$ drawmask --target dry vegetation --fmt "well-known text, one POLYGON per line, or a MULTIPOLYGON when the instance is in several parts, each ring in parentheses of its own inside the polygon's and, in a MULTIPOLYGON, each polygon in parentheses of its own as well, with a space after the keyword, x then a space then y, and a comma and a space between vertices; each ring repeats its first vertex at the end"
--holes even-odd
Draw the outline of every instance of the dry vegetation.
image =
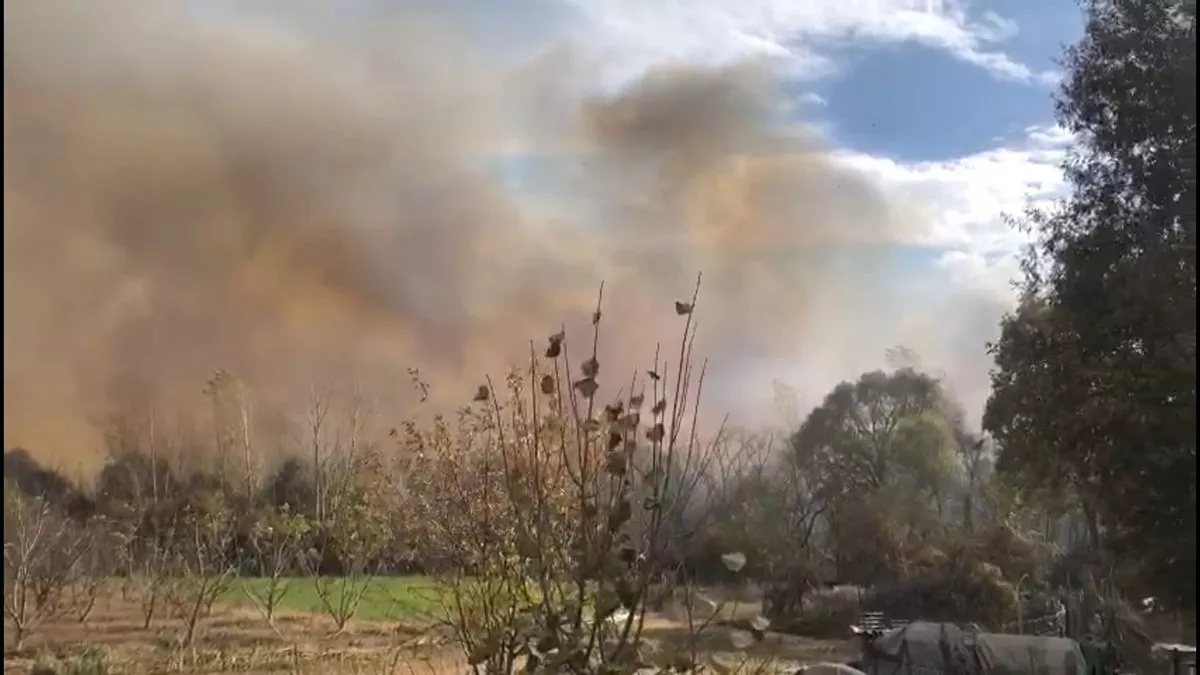
MULTIPOLYGON (((882 609, 894 616, 975 622, 995 630, 1046 629, 1048 590, 1077 584, 1076 609, 1091 617, 1105 600, 1092 574, 1068 553, 1088 546, 1086 526, 1071 509, 1014 490, 988 468, 985 442, 963 430, 961 414, 935 378, 915 369, 911 353, 893 353, 894 368, 839 385, 790 437, 699 429, 705 367, 692 356, 697 293, 673 307, 683 330, 679 342, 626 381, 600 368, 602 307, 598 304, 582 350, 560 330, 530 349, 529 361, 500 383, 487 379, 457 416, 408 421, 376 440, 365 433, 363 400, 353 395, 343 407, 316 393, 304 418, 306 461, 294 456, 263 481, 250 440, 247 394, 231 373, 217 373, 205 391, 213 400, 213 468, 184 474, 161 447, 197 447, 198 438, 171 438, 122 416, 110 435, 110 461, 91 490, 80 489, 16 451, 6 455, 5 520, 6 667, 31 672, 403 672, 410 670, 487 673, 788 672, 804 661, 847 660, 854 652, 848 629, 864 608, 882 609)), ((1136 615, 1104 633, 1145 623, 1136 615)))
POLYGON ((80 490, 16 452, 7 456, 5 577, 6 663, 11 668, 120 672, 310 669, 314 663, 351 672, 388 672, 446 659, 481 672, 615 672, 658 667, 763 671, 776 661, 830 656, 841 645, 768 634, 758 597, 712 602, 699 589, 719 567, 722 586, 736 589, 750 558, 738 549, 720 550, 713 559, 689 550, 729 500, 722 493, 752 464, 722 428, 704 441, 697 420, 705 369, 692 356, 695 295, 673 308, 682 325, 682 339, 644 372, 602 393, 600 381, 614 382, 598 362, 602 314, 598 303, 589 335, 572 360, 565 332, 556 332, 500 385, 488 380, 456 417, 409 422, 388 433, 394 452, 363 434, 360 400, 336 411, 330 397, 314 395, 306 420, 309 462, 291 458, 266 482, 256 472, 246 396, 233 374, 220 371, 205 391, 213 400, 213 468, 183 476, 162 446, 186 447, 199 439, 174 438, 122 416, 110 434, 111 459, 92 490, 80 490), (423 588, 390 582, 407 570, 421 570, 429 581, 423 588), (362 611, 383 593, 396 611, 389 616, 362 611))

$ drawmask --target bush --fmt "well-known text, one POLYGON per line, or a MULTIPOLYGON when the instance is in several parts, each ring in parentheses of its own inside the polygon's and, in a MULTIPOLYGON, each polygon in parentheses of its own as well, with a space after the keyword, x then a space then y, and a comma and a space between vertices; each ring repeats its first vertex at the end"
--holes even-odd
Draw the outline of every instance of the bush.
POLYGON ((895 618, 974 623, 997 629, 1015 618, 1018 604, 1016 585, 1007 580, 998 566, 980 559, 969 551, 956 551, 949 553, 933 549, 924 553, 906 576, 898 582, 871 591, 869 607, 895 618))

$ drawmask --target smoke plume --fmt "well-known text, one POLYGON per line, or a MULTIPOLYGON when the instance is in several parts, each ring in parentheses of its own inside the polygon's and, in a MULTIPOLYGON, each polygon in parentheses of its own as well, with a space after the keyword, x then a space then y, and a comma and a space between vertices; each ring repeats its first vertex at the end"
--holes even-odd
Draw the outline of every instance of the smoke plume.
POLYGON ((191 17, 181 3, 15 0, 5 3, 4 160, 4 440, 61 463, 99 456, 97 421, 114 408, 151 403, 165 410, 201 405, 200 389, 216 367, 238 374, 261 408, 296 406, 311 383, 335 371, 380 395, 393 419, 403 416, 408 368, 420 368, 439 403, 464 403, 485 372, 497 373, 562 323, 579 334, 605 281, 602 359, 612 390, 681 330, 670 303, 690 294, 697 273, 703 271, 698 349, 712 359, 715 400, 726 407, 752 389, 755 400, 770 400, 763 368, 837 341, 835 359, 884 356, 858 320, 878 314, 877 278, 854 260, 826 255, 831 247, 878 242, 923 224, 892 205, 862 178, 830 162, 817 143, 779 125, 780 96, 767 72, 750 65, 716 69, 665 66, 615 93, 600 95, 578 85, 586 62, 554 57, 507 68, 475 50, 455 24, 415 10, 347 31, 322 31, 235 12, 191 17), (514 148, 574 158, 543 176, 537 190, 518 194, 487 163, 514 148))

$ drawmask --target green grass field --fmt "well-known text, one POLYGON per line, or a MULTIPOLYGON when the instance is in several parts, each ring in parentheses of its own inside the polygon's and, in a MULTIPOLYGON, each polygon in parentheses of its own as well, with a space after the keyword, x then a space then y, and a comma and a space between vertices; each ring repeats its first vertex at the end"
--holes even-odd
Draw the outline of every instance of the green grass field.
MULTIPOLYGON (((451 604, 451 591, 430 577, 415 575, 403 576, 382 576, 371 579, 354 614, 355 619, 370 621, 391 621, 424 622, 445 616, 447 604, 451 604)), ((288 588, 276 607, 276 612, 324 614, 326 609, 318 590, 318 581, 310 576, 283 579, 288 588)), ((268 579, 249 577, 236 579, 223 598, 224 602, 237 606, 258 607, 253 597, 264 598, 268 585, 268 579)), ((343 579, 328 576, 322 580, 327 584, 329 602, 337 606, 343 589, 343 579)), ((572 595, 574 589, 568 589, 565 594, 572 595)), ((531 593, 536 597, 537 591, 531 588, 531 593)))
MULTIPOLYGON (((372 579, 354 617, 361 620, 378 621, 400 620, 419 621, 437 615, 441 609, 444 592, 430 577, 415 576, 379 577, 372 579)), ((277 612, 290 612, 321 613, 325 611, 318 589, 318 582, 309 576, 284 580, 288 587, 277 607, 277 612)), ((236 580, 223 600, 236 605, 255 606, 250 594, 262 597, 266 593, 267 579, 246 578, 236 580)), ((342 588, 340 579, 326 579, 333 602, 337 603, 342 588)))

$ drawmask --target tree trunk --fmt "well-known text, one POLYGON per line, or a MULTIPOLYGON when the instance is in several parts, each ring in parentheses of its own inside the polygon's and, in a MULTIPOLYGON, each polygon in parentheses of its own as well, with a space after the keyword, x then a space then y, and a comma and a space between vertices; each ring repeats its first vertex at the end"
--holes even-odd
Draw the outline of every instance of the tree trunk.
POLYGON ((1085 503, 1082 507, 1086 525, 1088 538, 1087 547, 1088 553, 1094 555, 1100 552, 1100 530, 1096 511, 1089 504, 1085 503))

